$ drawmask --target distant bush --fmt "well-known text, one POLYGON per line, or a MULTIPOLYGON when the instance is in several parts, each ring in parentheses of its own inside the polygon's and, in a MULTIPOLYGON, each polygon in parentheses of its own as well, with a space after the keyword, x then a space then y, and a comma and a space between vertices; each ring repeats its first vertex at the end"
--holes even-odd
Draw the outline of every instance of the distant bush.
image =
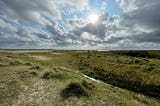
POLYGON ((22 63, 20 61, 16 60, 12 62, 10 62, 10 65, 21 65, 22 63))
POLYGON ((24 64, 24 65, 31 66, 32 66, 32 63, 28 62, 27 62, 25 63, 24 64))
POLYGON ((13 56, 9 55, 6 57, 11 58, 15 58, 13 56))
POLYGON ((30 74, 34 76, 37 76, 37 73, 33 71, 28 74, 30 74))
POLYGON ((0 63, 0 67, 4 67, 8 65, 5 64, 3 63, 0 63))
POLYGON ((128 56, 137 57, 150 58, 160 58, 160 55, 154 54, 152 54, 147 51, 114 51, 110 53, 118 55, 124 55, 128 56))
POLYGON ((39 66, 32 66, 31 69, 40 70, 42 68, 39 66))
POLYGON ((142 70, 142 71, 149 72, 153 71, 155 68, 154 66, 141 66, 142 70))

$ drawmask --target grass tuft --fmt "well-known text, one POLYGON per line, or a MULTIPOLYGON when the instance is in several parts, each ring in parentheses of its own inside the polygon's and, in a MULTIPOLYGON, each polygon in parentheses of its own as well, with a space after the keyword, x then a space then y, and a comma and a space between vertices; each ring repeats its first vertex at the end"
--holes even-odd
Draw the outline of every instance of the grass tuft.
POLYGON ((11 67, 12 66, 17 65, 21 65, 23 63, 17 60, 16 60, 12 62, 10 62, 11 67))
POLYGON ((54 76, 53 72, 49 71, 45 71, 47 72, 44 72, 42 78, 45 79, 50 79, 54 78, 54 76))
POLYGON ((38 70, 42 69, 41 68, 40 66, 32 66, 31 69, 38 70))
POLYGON ((61 95, 62 99, 68 99, 70 97, 78 97, 78 98, 82 97, 86 96, 84 97, 89 97, 91 94, 92 89, 96 87, 91 83, 86 82, 88 81, 83 80, 80 82, 78 82, 74 81, 76 82, 71 82, 70 84, 65 87, 67 88, 65 88, 61 91, 61 95))
POLYGON ((66 80, 71 78, 71 75, 70 75, 66 72, 63 70, 56 69, 58 70, 48 71, 44 72, 42 76, 43 79, 53 79, 66 80))

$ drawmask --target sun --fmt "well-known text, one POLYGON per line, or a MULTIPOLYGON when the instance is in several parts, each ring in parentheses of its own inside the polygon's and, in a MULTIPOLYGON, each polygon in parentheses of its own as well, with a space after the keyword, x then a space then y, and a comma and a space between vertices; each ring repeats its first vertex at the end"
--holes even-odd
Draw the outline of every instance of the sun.
POLYGON ((94 14, 93 14, 89 16, 88 17, 89 22, 93 23, 93 24, 97 22, 98 20, 98 15, 94 14))

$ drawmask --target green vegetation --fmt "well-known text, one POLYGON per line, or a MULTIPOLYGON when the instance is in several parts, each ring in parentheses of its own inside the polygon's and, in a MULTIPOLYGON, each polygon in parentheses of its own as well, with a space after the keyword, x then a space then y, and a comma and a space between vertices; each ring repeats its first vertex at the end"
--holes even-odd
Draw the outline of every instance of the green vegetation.
POLYGON ((91 91, 95 86, 91 83, 86 82, 88 81, 83 80, 82 82, 72 82, 68 85, 67 86, 66 88, 61 91, 61 95, 62 99, 68 99, 70 97, 74 96, 79 97, 84 96, 88 97, 92 94, 91 91))
POLYGON ((154 97, 160 99, 160 79, 156 76, 160 74, 160 62, 159 57, 160 55, 154 54, 154 51, 150 52, 146 51, 112 51, 110 52, 91 52, 85 55, 81 54, 78 56, 79 60, 79 69, 85 74, 96 79, 98 79, 107 83, 123 88, 133 91, 142 93, 146 95, 154 97))
POLYGON ((75 76, 71 75, 73 74, 65 71, 67 70, 61 69, 53 68, 53 70, 47 71, 44 72, 42 78, 45 79, 55 79, 64 80, 64 81, 68 79, 70 79, 75 76))
POLYGON ((136 57, 150 58, 156 58, 160 59, 160 55, 159 55, 152 51, 114 51, 110 53, 120 56, 119 55, 127 56, 136 57))
POLYGON ((113 53, 116 52, 121 52, 119 51, 98 52, 96 51, 64 51, 42 52, 2 52, 1 50, 0 55, 0 106, 6 106, 11 105, 16 106, 27 105, 50 106, 57 105, 55 106, 73 105, 80 106, 84 105, 91 106, 132 106, 156 106, 160 105, 158 101, 160 92, 160 78, 159 80, 160 72, 160 61, 158 57, 160 53, 160 51, 146 51, 144 52, 150 55, 157 55, 148 57, 126 55, 119 53, 113 53), (87 75, 93 78, 101 80, 106 83, 91 80, 91 78, 85 77, 83 74, 87 75), (146 96, 157 98, 158 99, 154 99, 146 96), (140 93, 135 93, 131 91, 139 92, 140 93), (141 95, 143 94, 148 96, 141 95))

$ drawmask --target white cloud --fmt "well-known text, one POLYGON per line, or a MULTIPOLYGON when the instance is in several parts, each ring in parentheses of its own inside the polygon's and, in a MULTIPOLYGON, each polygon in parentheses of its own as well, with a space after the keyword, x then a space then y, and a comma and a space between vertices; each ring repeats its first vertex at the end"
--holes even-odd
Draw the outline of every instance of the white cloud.
POLYGON ((3 21, 5 20, 0 19, 0 28, 4 28, 2 29, 9 31, 13 31, 13 32, 17 31, 17 28, 16 28, 10 24, 5 22, 3 21))
POLYGON ((4 13, 8 16, 7 17, 20 20, 22 20, 20 19, 29 21, 33 22, 36 22, 42 24, 43 22, 42 16, 45 15, 52 17, 54 19, 61 19, 61 13, 59 8, 57 4, 59 2, 56 0, 33 0, 35 1, 31 0, 4 0, 0 1, 0 7, 2 7, 0 11, 3 13, 4 13))
MULTIPOLYGON (((107 13, 104 13, 98 16, 98 19, 96 23, 92 23, 87 19, 80 19, 76 15, 74 19, 67 20, 69 25, 70 29, 67 33, 61 24, 56 21, 62 19, 62 11, 65 12, 62 8, 68 6, 74 10, 81 12, 89 7, 88 0, 26 0, 1 0, 0 3, 0 20, 0 47, 17 47, 27 47, 25 48, 34 47, 48 47, 66 48, 64 47, 73 48, 82 48, 89 49, 87 48, 102 49, 107 49, 105 48, 114 49, 145 49, 154 48, 160 49, 160 23, 160 13, 155 11, 159 10, 160 4, 160 0, 118 0, 122 12, 121 16, 116 16, 109 17, 107 13), (26 22, 30 22, 26 25, 19 22, 26 22), (17 20, 16 26, 13 20, 17 20), (7 19, 4 21, 4 17, 7 19), (33 24, 37 22, 39 24, 33 24)), ((106 3, 102 5, 106 8, 106 3)))
POLYGON ((0 3, 0 12, 1 12, 7 15, 7 17, 16 20, 25 20, 41 24, 47 24, 44 22, 48 21, 43 17, 45 16, 52 17, 50 18, 58 20, 62 19, 61 7, 65 6, 66 5, 70 5, 77 8, 77 9, 82 10, 83 10, 88 7, 88 0, 63 0, 65 1, 57 0, 1 0, 0 3))
POLYGON ((87 0, 65 0, 66 3, 70 5, 75 7, 81 11, 85 9, 89 8, 89 1, 87 0))

